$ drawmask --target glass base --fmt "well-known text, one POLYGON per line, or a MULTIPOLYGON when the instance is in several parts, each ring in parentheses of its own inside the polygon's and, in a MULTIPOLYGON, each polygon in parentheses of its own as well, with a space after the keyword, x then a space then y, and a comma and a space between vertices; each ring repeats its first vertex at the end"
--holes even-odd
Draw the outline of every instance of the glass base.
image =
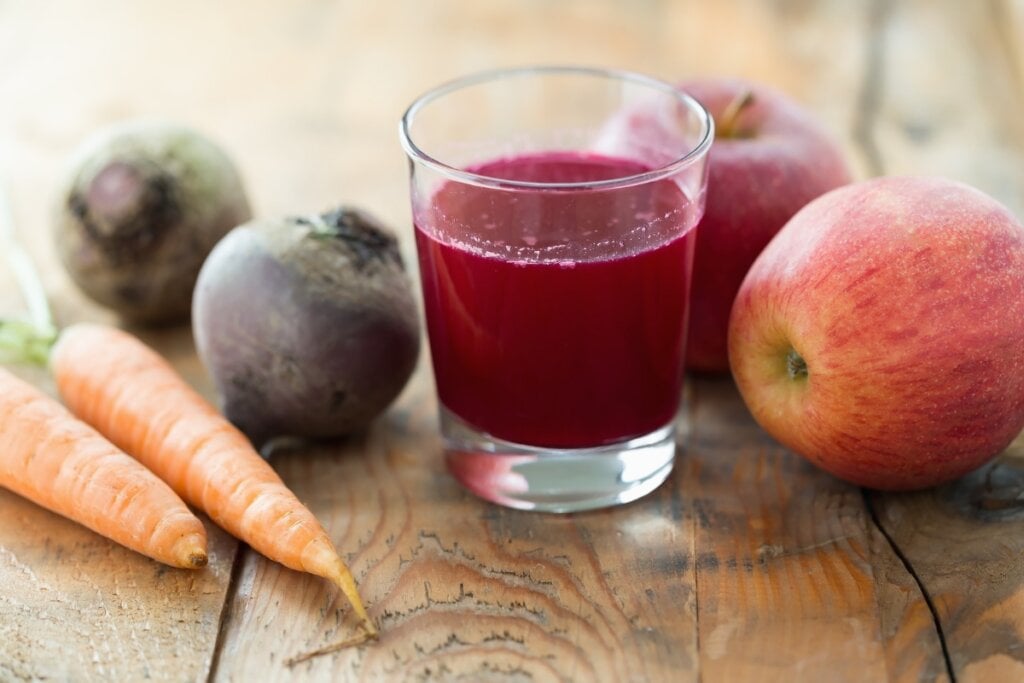
POLYGON ((441 425, 447 468, 457 480, 476 495, 498 504, 517 509, 563 513, 587 510, 623 504, 636 500, 657 488, 671 474, 676 450, 674 425, 670 424, 651 433, 622 442, 591 448, 556 449, 527 446, 497 439, 474 428, 441 407, 441 425))

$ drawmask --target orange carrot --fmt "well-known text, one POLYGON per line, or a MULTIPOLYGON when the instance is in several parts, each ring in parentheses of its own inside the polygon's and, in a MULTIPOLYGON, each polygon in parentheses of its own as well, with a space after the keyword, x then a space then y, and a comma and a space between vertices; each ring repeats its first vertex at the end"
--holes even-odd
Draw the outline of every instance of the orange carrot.
POLYGON ((360 618, 366 639, 376 637, 378 631, 362 605, 353 577, 315 516, 302 504, 252 446, 246 437, 182 379, 167 361, 132 335, 115 328, 91 324, 77 324, 64 329, 50 354, 50 366, 62 398, 72 411, 154 472, 187 501, 205 511, 214 522, 262 554, 290 568, 327 578, 338 585, 360 618))
POLYGON ((6 370, 0 369, 0 485, 56 513, 80 523, 96 532, 125 546, 169 565, 185 568, 201 567, 207 563, 206 534, 202 524, 167 485, 134 459, 118 449, 89 426, 74 417, 59 403, 6 370))

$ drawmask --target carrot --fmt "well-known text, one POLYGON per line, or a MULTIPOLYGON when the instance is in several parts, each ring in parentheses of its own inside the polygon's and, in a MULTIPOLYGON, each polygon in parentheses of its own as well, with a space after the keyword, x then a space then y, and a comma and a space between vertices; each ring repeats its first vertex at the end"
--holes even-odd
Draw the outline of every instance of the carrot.
POLYGON ((118 449, 89 426, 74 417, 58 402, 4 369, 0 369, 0 485, 56 513, 73 520, 118 543, 168 565, 185 568, 201 567, 207 563, 206 536, 203 525, 168 486, 138 462, 118 449))
POLYGON ((294 495, 265 460, 254 449, 246 437, 183 380, 166 360, 129 333, 111 327, 92 324, 76 324, 64 329, 50 353, 50 366, 62 398, 72 411, 167 482, 185 500, 205 511, 215 523, 265 556, 295 570, 307 572, 331 580, 340 588, 361 620, 365 640, 378 634, 361 601, 353 577, 318 520, 294 495))

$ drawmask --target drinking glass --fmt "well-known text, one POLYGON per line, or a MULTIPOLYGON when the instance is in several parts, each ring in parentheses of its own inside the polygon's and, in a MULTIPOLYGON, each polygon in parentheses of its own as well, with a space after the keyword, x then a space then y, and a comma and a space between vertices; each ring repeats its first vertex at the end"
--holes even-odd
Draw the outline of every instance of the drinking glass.
POLYGON ((655 489, 671 472, 676 451, 674 423, 682 393, 687 317, 695 235, 705 202, 707 153, 713 138, 713 120, 698 103, 669 84, 630 72, 574 67, 539 67, 489 71, 442 85, 416 99, 401 119, 400 139, 410 161, 410 190, 421 283, 447 469, 465 486, 485 499, 515 508, 567 512, 627 503, 655 489))

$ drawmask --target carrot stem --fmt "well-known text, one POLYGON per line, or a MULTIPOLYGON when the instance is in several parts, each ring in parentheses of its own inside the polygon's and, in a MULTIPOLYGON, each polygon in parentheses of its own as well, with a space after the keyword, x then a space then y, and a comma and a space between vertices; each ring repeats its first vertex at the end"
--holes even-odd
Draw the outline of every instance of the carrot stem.
POLYGON ((57 330, 45 330, 38 327, 36 323, 17 319, 0 319, 0 362, 9 363, 29 364, 46 368, 50 351, 57 338, 57 330))
POLYGON ((0 319, 0 362, 30 363, 42 367, 46 366, 49 352, 58 336, 42 280, 32 259, 18 240, 6 191, 2 182, 0 182, 0 246, 17 282, 28 309, 28 320, 10 319, 0 319))
POLYGON ((0 182, 0 239, 5 257, 14 274, 29 310, 29 314, 32 325, 43 334, 56 337, 56 329, 42 280, 32 259, 18 240, 7 195, 2 182, 0 182))

